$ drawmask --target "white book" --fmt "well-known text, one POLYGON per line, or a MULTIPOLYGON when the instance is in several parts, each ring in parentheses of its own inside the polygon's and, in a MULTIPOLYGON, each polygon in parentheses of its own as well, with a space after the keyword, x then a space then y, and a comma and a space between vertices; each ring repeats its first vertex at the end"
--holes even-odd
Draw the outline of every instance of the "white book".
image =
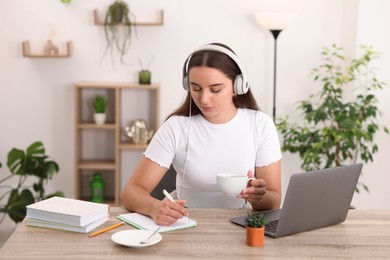
POLYGON ((148 230, 153 231, 160 227, 159 233, 177 230, 194 227, 198 225, 196 221, 189 218, 184 217, 180 219, 176 222, 168 226, 160 226, 155 223, 153 219, 148 216, 143 215, 138 213, 130 213, 126 214, 122 214, 116 217, 119 219, 139 229, 148 230))
POLYGON ((53 197, 51 198, 37 202, 26 207, 27 208, 26 217, 33 219, 53 222, 77 226, 85 226, 102 218, 109 214, 109 205, 67 198, 57 197, 53 197))
POLYGON ((26 220, 26 225, 29 226, 45 228, 61 230, 76 232, 83 233, 87 233, 103 224, 108 220, 109 216, 108 215, 104 217, 85 226, 81 226, 71 225, 60 223, 48 221, 44 221, 35 219, 30 219, 30 218, 26 220))

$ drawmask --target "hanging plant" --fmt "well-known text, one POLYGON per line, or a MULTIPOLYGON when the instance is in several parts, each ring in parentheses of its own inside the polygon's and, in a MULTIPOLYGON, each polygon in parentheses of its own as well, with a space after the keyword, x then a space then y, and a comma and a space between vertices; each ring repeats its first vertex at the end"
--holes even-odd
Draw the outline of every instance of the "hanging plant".
MULTIPOLYGON (((130 48, 133 34, 133 26, 135 26, 135 16, 131 12, 128 4, 121 0, 115 0, 108 8, 104 21, 104 30, 106 42, 106 48, 103 54, 102 59, 109 53, 110 53, 113 63, 114 64, 115 57, 116 53, 119 55, 119 59, 122 64, 124 63, 124 57, 129 49, 130 48)), ((136 32, 134 27, 134 34, 136 32)))

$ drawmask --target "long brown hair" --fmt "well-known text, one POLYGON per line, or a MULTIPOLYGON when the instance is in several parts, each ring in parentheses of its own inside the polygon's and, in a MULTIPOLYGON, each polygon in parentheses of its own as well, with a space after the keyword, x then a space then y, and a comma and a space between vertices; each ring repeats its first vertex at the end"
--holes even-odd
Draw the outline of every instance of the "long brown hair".
MULTIPOLYGON (((221 52, 216 51, 212 50, 200 50, 190 55, 190 59, 188 63, 188 68, 186 68, 187 59, 183 67, 183 78, 189 72, 191 68, 196 67, 201 67, 203 66, 217 69, 223 73, 229 78, 233 81, 236 77, 238 75, 242 73, 239 68, 237 64, 227 55, 221 52)), ((173 112, 167 117, 167 119, 174 115, 183 116, 189 116, 191 109, 191 115, 196 115, 201 114, 200 110, 192 100, 190 91, 188 91, 187 95, 183 103, 173 112)), ((259 110, 258 106, 254 97, 250 89, 249 89, 247 93, 233 97, 233 101, 234 105, 238 108, 247 108, 255 110, 259 110)), ((219 43, 212 43, 213 45, 217 45, 225 48, 233 52, 233 50, 226 45, 219 43)))

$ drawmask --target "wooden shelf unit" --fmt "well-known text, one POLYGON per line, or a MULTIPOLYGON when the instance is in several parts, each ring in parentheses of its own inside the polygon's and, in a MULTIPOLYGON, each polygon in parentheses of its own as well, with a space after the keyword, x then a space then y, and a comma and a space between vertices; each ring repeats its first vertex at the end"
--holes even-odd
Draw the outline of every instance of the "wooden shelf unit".
MULTIPOLYGON (((160 16, 158 21, 152 22, 141 22, 135 21, 137 22, 132 23, 132 25, 139 26, 162 26, 164 23, 164 11, 162 10, 160 10, 160 16)), ((104 24, 104 23, 99 17, 99 13, 97 9, 96 8, 93 12, 94 24, 99 26, 103 26, 104 24)), ((121 25, 120 23, 119 25, 121 25)))
POLYGON ((71 56, 72 55, 72 51, 73 45, 71 41, 68 41, 66 44, 66 52, 63 54, 50 54, 52 55, 44 54, 43 52, 38 54, 36 53, 31 53, 30 50, 30 45, 29 41, 23 41, 22 46, 23 53, 23 57, 36 58, 67 58, 71 56))
MULTIPOLYGON (((113 197, 112 205, 120 205, 121 180, 121 151, 126 150, 143 151, 148 146, 144 145, 131 144, 129 140, 123 139, 123 135, 122 131, 124 126, 123 117, 128 121, 136 119, 140 116, 129 112, 125 115, 122 110, 122 104, 129 101, 124 99, 126 95, 138 95, 146 91, 148 95, 152 96, 153 102, 142 104, 150 110, 153 115, 153 122, 149 122, 156 131, 159 126, 160 102, 160 87, 158 84, 142 85, 135 83, 113 82, 79 82, 74 84, 75 114, 74 138, 75 152, 74 162, 75 198, 88 200, 90 198, 86 194, 89 189, 82 182, 95 171, 103 171, 105 178, 114 178, 113 197), (102 91, 109 96, 109 103, 112 114, 108 115, 108 123, 101 125, 96 125, 92 119, 92 111, 88 116, 88 107, 92 106, 90 98, 97 93, 101 94, 102 91), (114 146, 113 153, 107 158, 101 158, 98 156, 94 159, 94 154, 87 156, 85 154, 86 146, 94 145, 96 148, 99 140, 94 139, 93 133, 102 132, 108 136, 113 136, 114 144, 108 142, 108 146, 114 146), (86 137, 91 144, 86 145, 82 137, 86 137)), ((108 195, 107 202, 112 199, 108 195)))

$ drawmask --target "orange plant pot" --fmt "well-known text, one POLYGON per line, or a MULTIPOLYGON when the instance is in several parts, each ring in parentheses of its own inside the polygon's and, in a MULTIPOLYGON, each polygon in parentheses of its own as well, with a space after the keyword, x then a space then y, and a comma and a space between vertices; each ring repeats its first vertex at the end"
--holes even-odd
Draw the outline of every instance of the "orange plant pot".
POLYGON ((264 227, 260 228, 256 228, 246 227, 246 241, 248 246, 257 247, 262 247, 264 244, 264 227))

